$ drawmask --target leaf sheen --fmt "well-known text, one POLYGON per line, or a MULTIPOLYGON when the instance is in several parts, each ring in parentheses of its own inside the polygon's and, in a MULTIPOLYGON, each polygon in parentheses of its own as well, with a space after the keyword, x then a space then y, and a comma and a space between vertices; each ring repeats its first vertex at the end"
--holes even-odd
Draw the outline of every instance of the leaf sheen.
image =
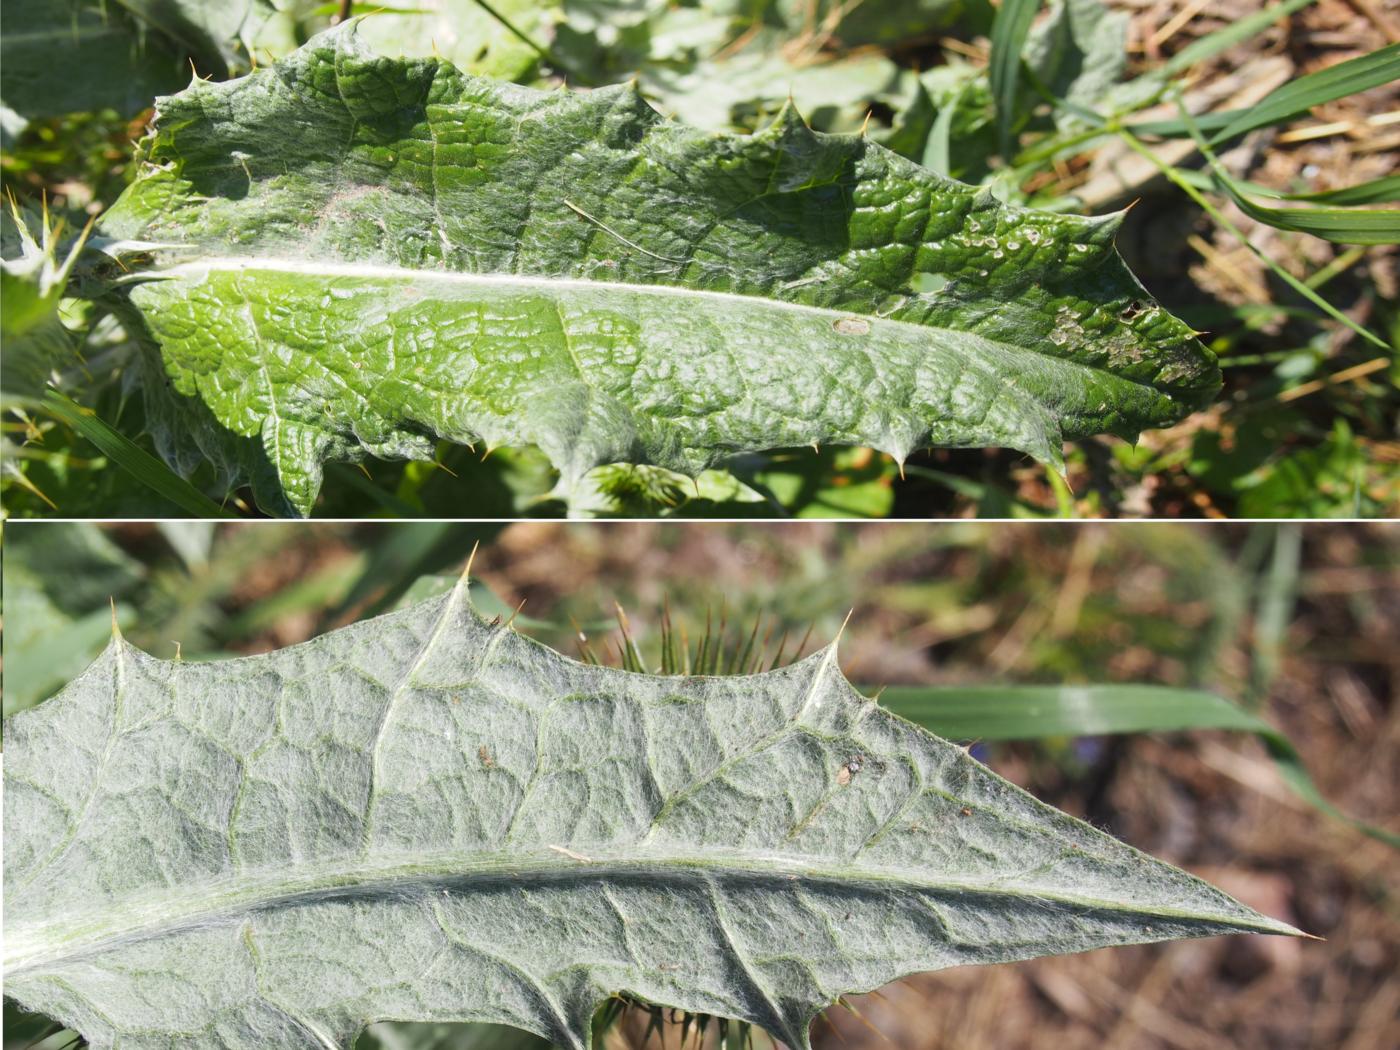
POLYGON ((461 583, 451 593, 268 655, 201 664, 159 661, 117 640, 56 698, 11 720, 5 735, 5 993, 78 1029, 95 1047, 346 1048, 365 1025, 382 1019, 508 1023, 574 1049, 590 1046, 590 1015, 610 993, 758 1023, 795 1048, 808 1048, 812 1016, 842 994, 874 988, 912 971, 1231 931, 1297 932, 1037 801, 951 745, 856 694, 837 668, 834 645, 787 668, 741 677, 660 677, 584 665, 477 616, 461 583))
POLYGON ((1213 356, 1142 290, 1111 245, 1120 216, 1090 219, 1005 206, 988 192, 943 178, 861 137, 813 133, 791 107, 754 136, 713 134, 662 120, 630 85, 587 92, 543 92, 464 74, 439 59, 384 59, 358 44, 353 23, 319 35, 289 57, 236 82, 202 83, 161 101, 138 178, 102 222, 108 236, 172 245, 129 293, 128 318, 158 348, 163 372, 197 424, 156 428, 163 454, 177 462, 191 438, 235 480, 271 468, 292 511, 310 512, 327 458, 430 457, 436 438, 489 446, 535 443, 551 457, 569 487, 602 462, 647 462, 693 475, 733 453, 812 443, 869 445, 900 458, 922 445, 1013 447, 1058 465, 1062 440, 1107 431, 1127 436, 1173 422, 1211 396, 1220 382, 1213 356))

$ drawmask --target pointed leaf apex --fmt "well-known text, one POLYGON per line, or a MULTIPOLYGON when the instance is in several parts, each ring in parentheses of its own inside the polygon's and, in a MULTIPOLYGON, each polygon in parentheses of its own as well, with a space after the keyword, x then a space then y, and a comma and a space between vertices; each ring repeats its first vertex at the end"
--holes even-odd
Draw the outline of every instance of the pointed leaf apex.
POLYGON ((470 605, 470 590, 471 572, 474 561, 479 548, 479 540, 474 542, 456 585, 456 588, 466 591, 468 601, 470 605))
POLYGON ((853 616, 854 612, 854 606, 848 611, 830 645, 830 647, 834 652, 839 644, 849 623, 853 616))
POLYGON ((1089 233, 1088 242, 1103 247, 1111 247, 1114 242, 1129 209, 1125 208, 1121 210, 1087 218, 1087 228, 1089 233))
POLYGON ((796 134, 811 135, 811 129, 799 110, 793 96, 789 94, 767 129, 771 132, 776 132, 779 137, 796 134))
POLYGON ((1306 932, 1288 923, 1273 918, 1262 913, 1258 913, 1260 923, 1264 928, 1261 932, 1275 935, 1296 937, 1320 942, 1324 942, 1326 938, 1306 932))

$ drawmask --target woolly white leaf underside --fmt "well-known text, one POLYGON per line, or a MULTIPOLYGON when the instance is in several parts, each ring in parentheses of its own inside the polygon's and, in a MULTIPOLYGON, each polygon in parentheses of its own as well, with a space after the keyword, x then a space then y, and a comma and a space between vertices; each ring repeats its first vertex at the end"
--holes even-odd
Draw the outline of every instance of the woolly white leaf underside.
POLYGON ((611 993, 756 1022, 798 1048, 816 1011, 842 994, 873 988, 912 971, 1234 930, 1294 931, 1038 802, 946 743, 858 696, 838 672, 833 646, 789 668, 741 678, 663 678, 581 665, 475 616, 457 591, 270 655, 200 665, 158 661, 119 641, 55 699, 13 720, 7 731, 5 838, 6 993, 77 1028, 97 1046, 344 1047, 372 1020, 481 1020, 516 1025, 570 1047, 587 1047, 592 1011, 611 993))

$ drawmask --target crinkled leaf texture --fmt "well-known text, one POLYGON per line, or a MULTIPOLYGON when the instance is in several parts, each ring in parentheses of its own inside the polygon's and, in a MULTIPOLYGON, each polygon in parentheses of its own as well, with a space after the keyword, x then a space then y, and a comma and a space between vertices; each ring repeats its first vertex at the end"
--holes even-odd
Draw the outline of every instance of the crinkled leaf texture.
POLYGON ((150 422, 165 458, 185 472, 209 457, 230 481, 252 480, 264 507, 310 512, 327 458, 430 457, 437 437, 476 445, 537 444, 561 470, 566 487, 603 462, 647 462, 693 474, 735 452, 817 443, 869 445, 899 457, 922 445, 1013 447, 1058 464, 1062 439, 1169 424, 1211 396, 1220 382, 1213 356, 1145 293, 1111 245, 1118 218, 1090 219, 1004 206, 989 193, 945 179, 861 137, 814 134, 791 109, 755 136, 712 134, 661 120, 630 85, 589 92, 543 92, 463 74, 440 60, 387 59, 364 50, 351 23, 316 37, 286 59, 232 83, 199 83, 162 100, 137 178, 103 221, 108 237, 164 244, 127 298, 128 322, 153 346, 150 422))
POLYGON ((815 1012, 841 994, 873 988, 913 971, 1232 931, 1297 932, 1037 801, 947 743, 856 694, 836 666, 834 645, 788 668, 740 677, 661 677, 580 664, 476 615, 461 584, 445 595, 268 655, 208 663, 162 662, 117 641, 55 699, 13 718, 5 735, 5 993, 78 1029, 97 1047, 344 1048, 374 1019, 473 1020, 512 1024, 574 1049, 590 1046, 590 1015, 609 993, 755 1022, 800 1049, 815 1012))

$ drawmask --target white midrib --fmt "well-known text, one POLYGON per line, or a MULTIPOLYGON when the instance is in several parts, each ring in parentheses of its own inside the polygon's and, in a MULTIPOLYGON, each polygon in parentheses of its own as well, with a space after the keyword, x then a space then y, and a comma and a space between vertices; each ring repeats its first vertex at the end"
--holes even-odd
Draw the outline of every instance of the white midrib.
MULTIPOLYGON (((968 360, 995 360, 997 355, 1025 355, 1052 363, 1072 373, 1107 374, 1122 383, 1159 392, 1151 382, 1127 377, 1065 356, 1065 347, 1053 353, 1039 347, 1000 342, 966 330, 914 323, 853 310, 842 310, 760 296, 693 288, 674 284, 641 284, 562 277, 496 273, 488 274, 436 269, 418 269, 371 263, 256 256, 212 256, 141 272, 140 279, 185 278, 198 281, 213 272, 235 273, 260 272, 309 275, 314 277, 429 283, 467 291, 507 290, 534 291, 550 295, 566 292, 588 295, 632 295, 665 303, 684 298, 750 313, 771 310, 828 322, 833 331, 874 356, 880 349, 865 342, 866 336, 877 330, 887 338, 939 344, 965 355, 968 360), (843 321, 869 324, 870 332, 847 332, 836 326, 843 321)), ((929 298, 914 292, 907 299, 929 298)))
POLYGON ((253 912, 346 896, 393 892, 396 897, 414 886, 487 884, 503 880, 524 881, 650 876, 660 883, 675 879, 706 880, 730 876, 790 881, 806 879, 856 888, 892 888, 1062 904, 1151 918, 1213 921, 1260 932, 1295 932, 1261 915, 1252 921, 1238 913, 1190 911, 1063 893, 1009 879, 980 881, 940 877, 919 871, 870 865, 848 866, 769 853, 719 852, 703 855, 562 853, 550 849, 533 852, 484 852, 341 860, 284 871, 261 871, 183 888, 155 888, 139 896, 43 921, 27 922, 7 910, 2 966, 7 981, 31 971, 45 971, 110 947, 228 921, 253 912))
POLYGON ((141 278, 199 278, 210 272, 240 273, 253 271, 391 281, 428 282, 463 288, 515 288, 553 292, 564 291, 632 294, 668 301, 681 296, 746 309, 769 309, 789 311, 801 315, 831 318, 832 323, 845 319, 905 329, 912 333, 948 335, 977 342, 991 342, 968 332, 896 320, 852 310, 841 310, 755 295, 699 289, 676 284, 646 284, 510 273, 474 273, 441 269, 421 269, 372 263, 263 256, 211 256, 142 272, 141 278))

